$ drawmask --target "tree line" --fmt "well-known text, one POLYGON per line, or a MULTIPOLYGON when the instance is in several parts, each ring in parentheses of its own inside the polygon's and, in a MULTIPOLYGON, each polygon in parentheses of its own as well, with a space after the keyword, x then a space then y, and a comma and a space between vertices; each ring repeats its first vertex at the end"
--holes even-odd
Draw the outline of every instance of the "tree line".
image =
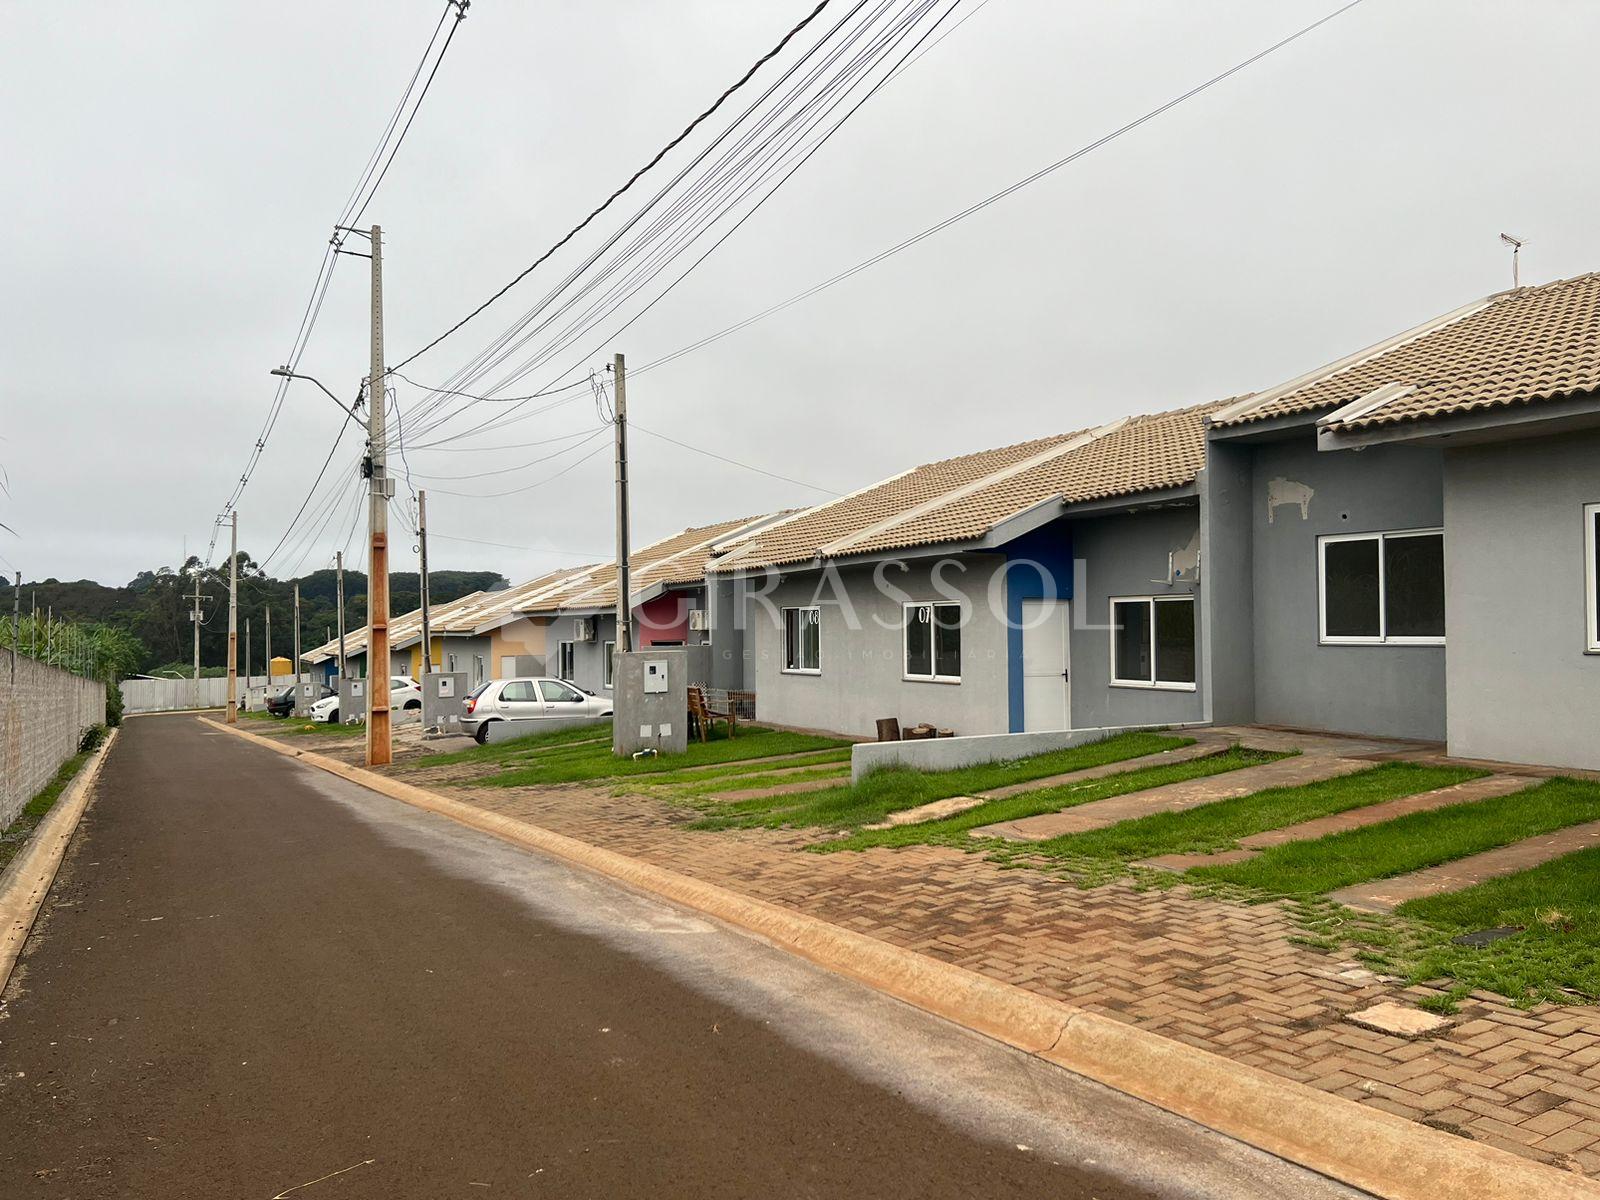
MULTIPOLYGON (((30 652, 29 621, 35 612, 42 631, 48 613, 54 622, 79 626, 80 634, 118 647, 118 674, 155 673, 174 669, 188 675, 193 657, 191 614, 198 582, 201 618, 200 657, 203 671, 226 669, 228 616, 228 559, 211 569, 193 555, 181 566, 141 571, 128 584, 115 588, 91 580, 61 581, 53 578, 21 584, 22 652, 30 652)), ((245 551, 239 551, 239 669, 245 670, 247 623, 250 641, 248 660, 256 674, 265 670, 269 615, 272 655, 291 658, 294 644, 294 583, 300 584, 301 646, 303 653, 337 635, 337 573, 329 568, 289 581, 267 575, 245 551)), ((438 605, 478 591, 508 586, 505 578, 495 571, 429 571, 430 600, 438 605)), ((366 622, 366 574, 345 570, 345 624, 347 631, 361 628, 366 622)), ((391 573, 391 612, 409 612, 420 605, 420 580, 417 572, 391 573)), ((13 584, 0 579, 0 643, 10 643, 13 584)))

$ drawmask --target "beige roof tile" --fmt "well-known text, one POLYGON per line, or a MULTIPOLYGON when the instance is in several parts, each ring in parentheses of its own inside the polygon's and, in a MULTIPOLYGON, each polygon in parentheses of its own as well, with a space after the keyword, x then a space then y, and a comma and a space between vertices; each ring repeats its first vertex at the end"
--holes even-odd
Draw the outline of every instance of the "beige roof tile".
POLYGON ((1213 424, 1228 427, 1276 417, 1328 411, 1348 405, 1392 385, 1393 397, 1336 422, 1336 428, 1353 429, 1550 400, 1600 389, 1600 273, 1499 293, 1268 393, 1266 402, 1239 412, 1221 414, 1213 424))
POLYGON ((927 464, 857 492, 802 512, 730 543, 709 569, 727 571, 810 561, 827 548, 832 555, 858 554, 975 540, 1008 519, 1051 499, 1077 502, 1128 495, 1188 484, 1205 463, 1204 417, 1220 406, 1209 404, 1174 411, 1130 418, 1093 429, 1063 434, 927 464))

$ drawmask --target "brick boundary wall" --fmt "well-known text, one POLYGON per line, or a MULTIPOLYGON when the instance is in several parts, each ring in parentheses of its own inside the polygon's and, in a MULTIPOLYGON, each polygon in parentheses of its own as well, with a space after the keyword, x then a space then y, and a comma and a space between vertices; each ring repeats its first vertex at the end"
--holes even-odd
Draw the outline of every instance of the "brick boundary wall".
POLYGON ((24 656, 16 657, 13 684, 11 651, 0 649, 0 829, 10 824, 25 805, 48 783, 60 766, 76 753, 85 729, 106 720, 106 688, 102 682, 81 677, 24 656))

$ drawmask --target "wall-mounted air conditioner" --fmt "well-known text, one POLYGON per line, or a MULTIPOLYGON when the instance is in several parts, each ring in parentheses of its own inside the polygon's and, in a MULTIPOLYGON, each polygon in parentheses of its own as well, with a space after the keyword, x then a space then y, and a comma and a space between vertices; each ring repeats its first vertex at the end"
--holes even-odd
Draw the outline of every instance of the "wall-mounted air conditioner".
POLYGON ((593 616, 575 620, 574 631, 574 640, 578 642, 593 642, 596 637, 596 620, 593 616))
POLYGON ((688 613, 688 627, 689 631, 704 632, 709 628, 708 613, 702 609, 691 609, 688 613))

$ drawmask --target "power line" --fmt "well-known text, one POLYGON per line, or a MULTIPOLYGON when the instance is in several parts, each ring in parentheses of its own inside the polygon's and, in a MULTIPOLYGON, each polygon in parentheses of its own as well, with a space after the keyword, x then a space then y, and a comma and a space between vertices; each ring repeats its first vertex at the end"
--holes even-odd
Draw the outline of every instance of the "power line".
POLYGON ((1029 175, 839 273, 755 314, 638 368, 635 375, 666 364, 747 327, 815 295, 901 252, 1006 198, 1129 133, 1314 31, 1360 4, 1363 0, 1351 0, 1346 4, 1159 106, 1029 175))
POLYGON ((644 427, 635 421, 630 420, 629 428, 691 451, 746 470, 833 496, 842 494, 833 490, 785 476, 748 463, 713 452, 699 446, 684 442, 644 427))
POLYGON ((739 79, 725 89, 707 109, 703 111, 599 205, 526 268, 499 290, 440 335, 399 363, 403 367, 447 338, 485 310, 559 250, 607 209, 706 120, 716 113, 723 103, 747 83, 761 67, 778 54, 826 8, 830 0, 822 0, 802 20, 785 34, 776 45, 753 63, 739 79))

